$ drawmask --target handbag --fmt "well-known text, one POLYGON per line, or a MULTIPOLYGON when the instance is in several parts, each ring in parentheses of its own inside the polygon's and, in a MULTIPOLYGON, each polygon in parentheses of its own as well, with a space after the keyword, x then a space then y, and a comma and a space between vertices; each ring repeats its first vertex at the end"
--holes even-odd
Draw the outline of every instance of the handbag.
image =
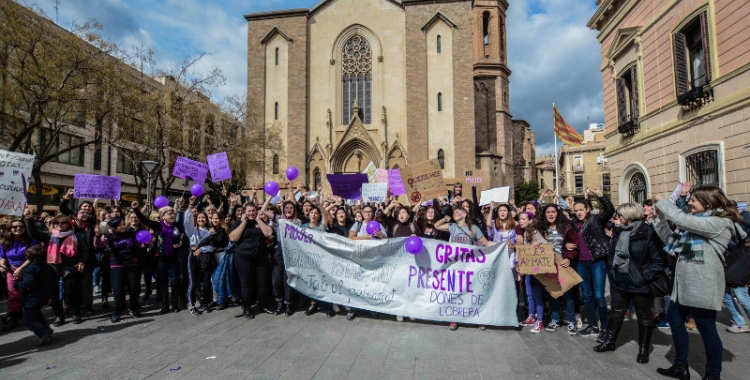
MULTIPOLYGON (((649 287, 653 296, 658 297, 662 297, 671 295, 673 288, 674 283, 673 279, 667 271, 663 270, 656 275, 649 284, 649 287)), ((631 259, 630 262, 637 267, 639 271, 642 271, 642 266, 637 263, 636 261, 631 259)))
MULTIPOLYGON (((734 288, 735 287, 746 287, 750 282, 750 246, 748 246, 746 241, 740 241, 738 242, 733 240, 731 241, 736 244, 726 252, 723 261, 725 265, 725 279, 727 286, 734 288)), ((736 234, 735 236, 739 236, 739 232, 736 223, 734 226, 736 234)))

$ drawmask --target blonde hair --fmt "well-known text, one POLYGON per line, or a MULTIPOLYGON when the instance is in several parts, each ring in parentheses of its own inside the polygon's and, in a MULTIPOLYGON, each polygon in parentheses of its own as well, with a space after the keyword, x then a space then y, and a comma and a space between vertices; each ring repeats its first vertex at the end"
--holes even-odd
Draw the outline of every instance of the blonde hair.
POLYGON ((167 206, 160 208, 158 212, 159 213, 159 217, 161 218, 168 212, 175 212, 174 208, 170 206, 167 206))
POLYGON ((643 220, 645 217, 644 213, 643 208, 640 204, 634 203, 626 203, 619 206, 616 211, 618 215, 622 216, 626 220, 628 224, 632 223, 636 221, 643 220))

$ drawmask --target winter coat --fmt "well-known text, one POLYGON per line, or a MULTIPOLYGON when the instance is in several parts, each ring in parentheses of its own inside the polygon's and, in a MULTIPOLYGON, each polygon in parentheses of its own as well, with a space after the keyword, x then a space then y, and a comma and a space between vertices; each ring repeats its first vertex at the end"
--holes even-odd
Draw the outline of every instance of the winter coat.
POLYGON ((48 304, 52 292, 54 288, 54 271, 52 267, 42 262, 35 262, 26 267, 22 273, 22 277, 20 281, 16 282, 13 286, 17 289, 23 290, 22 301, 22 307, 26 309, 39 309, 48 304))
POLYGON ((610 255, 611 248, 610 243, 610 238, 606 235, 604 230, 607 223, 611 219, 615 212, 614 206, 606 196, 603 196, 599 199, 603 207, 599 213, 590 215, 582 226, 580 221, 575 222, 576 228, 581 230, 586 244, 591 254, 593 261, 604 260, 610 255))
POLYGON ((616 268, 612 268, 615 255, 615 250, 621 231, 618 227, 613 231, 611 252, 607 259, 607 266, 609 270, 609 278, 611 287, 621 292, 626 293, 647 294, 651 293, 650 284, 659 274, 663 272, 667 265, 662 243, 652 226, 643 222, 637 229, 631 232, 628 250, 630 261, 627 273, 622 273, 616 268))

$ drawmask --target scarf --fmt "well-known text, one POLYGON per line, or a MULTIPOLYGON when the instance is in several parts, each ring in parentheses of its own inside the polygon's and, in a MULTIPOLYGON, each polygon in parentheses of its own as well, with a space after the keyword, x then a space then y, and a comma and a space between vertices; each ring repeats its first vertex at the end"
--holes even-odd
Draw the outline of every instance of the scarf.
POLYGON ((77 238, 72 229, 71 230, 64 232, 57 230, 52 230, 47 250, 47 263, 52 264, 62 264, 61 256, 72 257, 76 255, 77 247, 77 238))
POLYGON ((619 237, 615 247, 615 253, 613 263, 613 267, 620 273, 626 273, 628 272, 630 256, 629 249, 629 245, 631 234, 634 231, 638 229, 643 222, 641 221, 636 221, 629 225, 617 227, 618 231, 620 231, 619 237))
MULTIPOLYGON (((670 235, 667 242, 664 247, 665 251, 672 256, 679 257, 680 260, 691 262, 703 263, 704 261, 703 252, 704 254, 703 247, 704 239, 700 236, 688 231, 683 231, 678 227, 670 235)), ((705 217, 713 215, 713 211, 710 210, 693 216, 698 217, 705 217)))
POLYGON ((164 255, 170 256, 174 254, 173 240, 173 235, 175 224, 167 225, 162 219, 161 224, 161 235, 163 239, 164 243, 164 255))

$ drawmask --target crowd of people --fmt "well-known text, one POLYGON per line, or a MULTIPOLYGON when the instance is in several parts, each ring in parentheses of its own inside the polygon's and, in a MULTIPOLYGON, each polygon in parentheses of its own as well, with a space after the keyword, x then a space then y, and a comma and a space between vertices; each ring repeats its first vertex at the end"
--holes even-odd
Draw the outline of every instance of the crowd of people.
MULTIPOLYGON (((185 310, 196 316, 238 305, 242 311, 238 317, 253 319, 256 313, 290 316, 300 309, 307 316, 321 311, 333 319, 340 311, 351 321, 360 310, 308 299, 289 287, 278 231, 281 219, 307 229, 332 233, 354 240, 383 239, 414 236, 472 245, 508 244, 508 270, 514 272, 519 300, 516 310, 520 324, 533 334, 566 330, 572 336, 596 338, 595 352, 614 351, 626 317, 638 316, 638 363, 648 363, 652 333, 655 328, 671 328, 676 354, 673 367, 658 370, 661 375, 687 380, 688 334, 685 325, 696 324, 706 350, 705 379, 719 379, 723 347, 716 328, 716 316, 723 304, 730 310, 734 323, 729 332, 750 332, 732 299, 735 295, 749 314, 750 304, 746 286, 728 288, 724 280, 723 255, 734 244, 746 244, 749 218, 715 186, 682 187, 682 193, 671 201, 656 195, 642 204, 624 203, 616 209, 600 189, 586 189, 586 199, 559 199, 552 189, 545 191, 539 201, 478 204, 475 187, 467 198, 459 183, 448 196, 408 208, 395 200, 374 204, 352 202, 287 184, 285 195, 260 199, 256 190, 215 194, 216 207, 210 196, 176 200, 173 205, 148 212, 149 207, 133 201, 127 209, 118 203, 101 208, 100 201, 80 202, 76 210, 71 209, 72 189, 61 199, 58 216, 35 215, 27 208, 22 218, 4 218, 0 228, 0 269, 7 278, 8 309, 2 330, 15 329, 21 320, 45 345, 52 341, 53 327, 62 326, 68 317, 76 325, 93 311, 95 298, 101 298, 100 308, 108 312, 111 323, 119 323, 125 312, 135 318, 141 317, 141 304, 154 298, 160 304, 159 315, 185 310), (514 247, 521 244, 551 244, 561 267, 574 268, 583 281, 555 299, 533 275, 519 275, 514 247), (51 327, 41 310, 49 304, 55 316, 51 327), (366 228, 372 220, 382 227, 373 235, 366 228), (605 296, 605 282, 610 284, 610 303, 605 296)), ((448 328, 458 330, 456 321, 448 328)))

